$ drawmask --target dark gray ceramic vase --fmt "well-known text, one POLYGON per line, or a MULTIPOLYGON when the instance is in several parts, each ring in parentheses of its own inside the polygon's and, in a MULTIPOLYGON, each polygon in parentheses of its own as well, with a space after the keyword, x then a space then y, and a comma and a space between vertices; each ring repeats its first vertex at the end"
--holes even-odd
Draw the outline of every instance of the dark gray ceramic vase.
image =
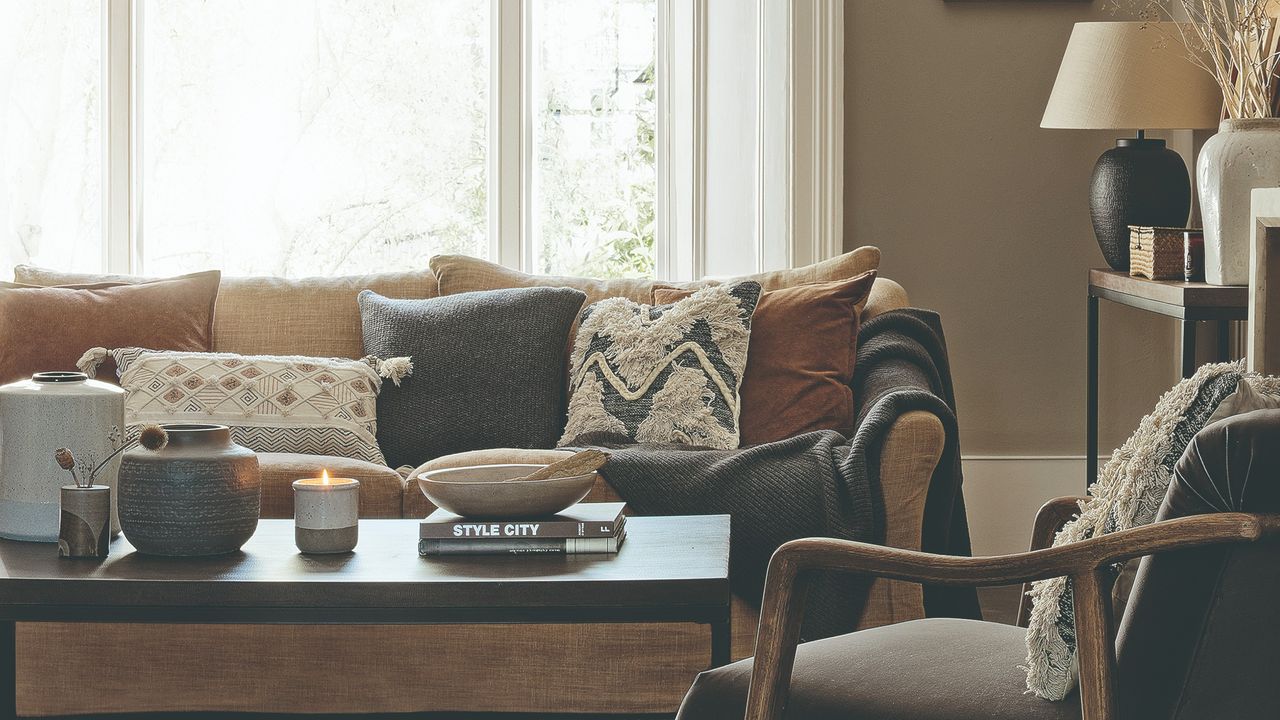
POLYGON ((121 528, 127 540, 141 553, 170 556, 203 556, 236 552, 255 532, 260 512, 261 479, 256 453, 231 442, 229 428, 220 425, 176 424, 163 426, 169 437, 168 445, 157 452, 136 446, 122 456, 117 494, 121 528))

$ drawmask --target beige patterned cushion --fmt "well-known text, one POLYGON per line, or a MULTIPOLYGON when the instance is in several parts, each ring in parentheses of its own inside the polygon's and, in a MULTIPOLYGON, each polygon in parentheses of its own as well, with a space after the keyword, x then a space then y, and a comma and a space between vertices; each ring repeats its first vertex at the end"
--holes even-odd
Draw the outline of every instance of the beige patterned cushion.
POLYGON ((154 352, 136 348, 105 350, 98 348, 87 354, 81 368, 92 374, 92 361, 109 355, 117 364, 121 386, 127 390, 126 423, 133 429, 142 424, 196 422, 230 425, 234 441, 257 452, 296 453, 347 457, 381 465, 386 464, 376 438, 376 401, 382 380, 368 363, 352 360, 272 356, 245 356, 223 353, 154 352))
MULTIPOLYGON (((363 356, 361 325, 356 296, 362 289, 370 289, 386 297, 408 299, 437 297, 436 278, 429 270, 352 276, 290 280, 270 277, 222 278, 213 324, 213 351, 252 355, 290 355, 357 359, 363 356)), ((16 282, 44 286, 103 282, 138 283, 150 280, 139 276, 68 273, 19 264, 14 270, 16 282)))
MULTIPOLYGON (((601 280, 577 277, 526 274, 477 258, 455 255, 434 256, 428 263, 438 279, 440 295, 515 287, 549 286, 577 288, 587 294, 586 306, 609 297, 623 297, 641 304, 653 304, 653 291, 656 286, 694 290, 717 284, 721 281, 667 282, 644 279, 623 279, 601 280)), ((723 282, 757 281, 765 291, 791 287, 801 284, 849 279, 879 267, 881 252, 876 246, 863 246, 834 258, 799 268, 767 272, 735 278, 723 282)))

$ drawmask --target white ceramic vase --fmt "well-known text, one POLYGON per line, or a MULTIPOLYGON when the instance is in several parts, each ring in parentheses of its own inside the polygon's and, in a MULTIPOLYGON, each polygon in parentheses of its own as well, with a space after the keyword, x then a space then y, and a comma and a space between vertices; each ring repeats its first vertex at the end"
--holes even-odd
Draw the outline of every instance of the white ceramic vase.
MULTIPOLYGON (((124 389, 88 378, 82 373, 38 373, 32 378, 0 387, 0 537, 25 541, 56 542, 59 536, 61 487, 69 484, 73 478, 55 460, 55 451, 62 446, 70 449, 82 466, 93 467, 106 458, 124 441, 124 389)), ((120 458, 116 456, 97 476, 96 484, 112 486, 112 533, 120 532, 115 505, 115 487, 120 458)))
POLYGON ((1280 118, 1221 121, 1218 132, 1204 144, 1197 161, 1197 184, 1204 230, 1206 282, 1217 285, 1244 285, 1249 283, 1250 245, 1252 217, 1251 208, 1251 191, 1256 188, 1280 186, 1280 118))

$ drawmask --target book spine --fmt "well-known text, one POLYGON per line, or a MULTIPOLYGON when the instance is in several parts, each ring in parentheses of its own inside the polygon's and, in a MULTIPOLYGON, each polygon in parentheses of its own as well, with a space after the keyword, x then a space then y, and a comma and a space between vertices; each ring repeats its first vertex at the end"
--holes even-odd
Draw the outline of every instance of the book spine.
POLYGON ((420 538, 418 547, 420 555, 429 556, 449 555, 566 554, 610 553, 617 552, 618 542, 612 538, 569 539, 537 538, 444 539, 420 538))
POLYGON ((612 521, 601 522, 554 521, 550 522, 524 523, 499 522, 495 523, 460 522, 448 523, 423 523, 420 527, 420 538, 459 540, 477 539, 489 542, 493 540, 528 538, 556 539, 573 538, 610 538, 616 535, 619 523, 612 521))

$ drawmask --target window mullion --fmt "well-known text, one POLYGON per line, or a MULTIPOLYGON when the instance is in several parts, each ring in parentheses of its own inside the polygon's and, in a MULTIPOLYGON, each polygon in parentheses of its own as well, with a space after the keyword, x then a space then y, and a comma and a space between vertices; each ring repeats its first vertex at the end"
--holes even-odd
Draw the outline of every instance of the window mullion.
POLYGON ((135 10, 133 0, 103 0, 103 35, 105 59, 103 72, 104 158, 104 186, 103 209, 104 231, 104 263, 108 272, 125 273, 133 271, 132 234, 133 230, 132 183, 134 176, 132 122, 134 86, 133 63, 133 15, 135 10))
POLYGON ((530 267, 528 208, 529 187, 527 158, 530 133, 525 105, 528 70, 526 61, 527 15, 526 0, 492 0, 491 95, 489 226, 491 259, 506 266, 522 269, 530 267))

